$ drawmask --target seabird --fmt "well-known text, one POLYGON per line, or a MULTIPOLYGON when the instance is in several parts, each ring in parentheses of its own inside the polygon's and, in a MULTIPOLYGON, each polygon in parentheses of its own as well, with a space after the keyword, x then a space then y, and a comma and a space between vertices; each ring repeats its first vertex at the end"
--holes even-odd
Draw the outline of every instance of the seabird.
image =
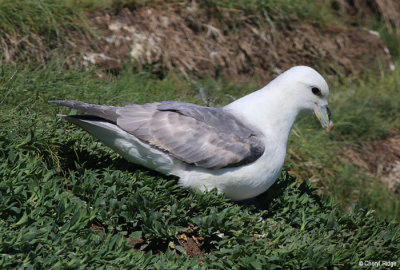
POLYGON ((298 115, 304 111, 313 111, 325 130, 330 131, 333 127, 328 106, 329 88, 323 77, 314 69, 304 66, 296 66, 283 73, 261 89, 243 97, 223 107, 216 108, 175 101, 158 102, 139 105, 135 104, 121 107, 98 105, 66 100, 48 101, 55 104, 69 107, 87 113, 83 115, 59 115, 64 119, 81 127, 128 160, 164 174, 178 176, 180 186, 203 191, 215 188, 233 200, 245 200, 256 196, 267 190, 277 179, 284 163, 289 133, 298 115))

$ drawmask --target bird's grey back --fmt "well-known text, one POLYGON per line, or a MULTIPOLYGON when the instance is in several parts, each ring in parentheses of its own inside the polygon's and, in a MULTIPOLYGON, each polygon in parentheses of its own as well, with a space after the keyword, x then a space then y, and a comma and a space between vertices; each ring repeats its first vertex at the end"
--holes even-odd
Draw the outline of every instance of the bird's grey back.
POLYGON ((235 135, 241 138, 245 138, 252 135, 256 135, 258 132, 245 125, 230 113, 225 111, 223 108, 207 107, 197 105, 193 104, 173 101, 166 101, 160 103, 157 108, 161 111, 174 111, 186 116, 188 116, 208 124, 209 125, 219 129, 220 132, 229 133, 235 132, 235 135))

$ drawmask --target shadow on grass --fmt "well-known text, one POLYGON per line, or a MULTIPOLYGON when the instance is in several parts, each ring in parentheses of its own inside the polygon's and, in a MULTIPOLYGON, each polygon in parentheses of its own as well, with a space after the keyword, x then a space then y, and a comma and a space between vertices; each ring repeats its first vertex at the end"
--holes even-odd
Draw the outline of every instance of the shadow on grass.
POLYGON ((76 149, 76 147, 74 147, 75 141, 71 141, 64 144, 59 148, 58 153, 59 156, 62 161, 61 166, 62 171, 66 172, 80 169, 77 167, 83 167, 87 169, 97 170, 98 169, 109 168, 118 170, 126 172, 134 173, 137 171, 145 171, 148 176, 160 178, 161 177, 169 179, 178 179, 174 176, 168 176, 164 175, 140 165, 130 162, 120 156, 116 157, 112 157, 109 153, 105 152, 100 149, 97 149, 94 151, 83 148, 76 149))
MULTIPOLYGON (((100 148, 89 149, 82 147, 76 147, 76 141, 72 140, 59 146, 57 153, 61 160, 60 165, 63 174, 68 174, 72 171, 81 171, 83 168, 89 170, 97 170, 106 169, 119 170, 123 172, 135 173, 137 171, 144 171, 146 175, 155 179, 160 178, 177 181, 179 179, 174 176, 166 176, 142 166, 130 162, 119 156, 110 153, 100 148)), ((130 246, 135 249, 140 249, 147 252, 151 251, 154 254, 158 254, 167 251, 169 242, 164 239, 152 239, 150 241, 144 237, 138 238, 128 236, 134 232, 139 230, 142 225, 140 221, 133 227, 132 226, 122 225, 127 222, 123 217, 119 217, 116 223, 120 224, 121 230, 126 232, 127 236, 122 236, 127 239, 130 246)), ((96 217, 92 221, 88 226, 95 232, 105 236, 109 234, 118 234, 119 232, 115 230, 109 230, 109 226, 96 217)), ((73 194, 86 202, 88 199, 82 194, 73 194)))
POLYGON ((274 201, 283 197, 285 192, 295 183, 299 184, 296 188, 299 192, 297 196, 303 196, 301 195, 306 194, 311 198, 317 203, 319 207, 324 207, 323 200, 316 192, 316 188, 311 186, 308 181, 304 181, 300 184, 296 178, 297 177, 292 176, 286 171, 284 171, 285 175, 280 177, 268 190, 261 194, 256 197, 249 199, 237 202, 238 204, 246 207, 250 206, 254 206, 258 210, 269 210, 268 216, 272 216, 275 209, 271 209, 271 206, 274 201))

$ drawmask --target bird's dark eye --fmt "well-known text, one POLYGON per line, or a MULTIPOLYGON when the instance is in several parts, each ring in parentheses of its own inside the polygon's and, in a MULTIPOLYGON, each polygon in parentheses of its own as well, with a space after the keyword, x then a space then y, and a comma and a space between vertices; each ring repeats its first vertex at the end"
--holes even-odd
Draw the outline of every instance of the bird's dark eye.
POLYGON ((319 88, 315 87, 311 87, 313 88, 311 89, 313 94, 318 95, 316 96, 321 96, 321 92, 319 88))

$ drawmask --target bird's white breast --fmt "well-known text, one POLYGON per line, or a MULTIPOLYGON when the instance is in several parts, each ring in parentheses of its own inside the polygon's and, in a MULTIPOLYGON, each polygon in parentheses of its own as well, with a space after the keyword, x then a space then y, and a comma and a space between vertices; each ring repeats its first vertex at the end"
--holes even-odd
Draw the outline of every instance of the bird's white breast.
POLYGON ((226 168, 215 170, 208 170, 188 165, 184 170, 179 169, 171 173, 180 177, 179 184, 186 188, 197 189, 203 191, 215 188, 220 192, 225 193, 231 200, 242 200, 254 197, 265 191, 275 182, 281 171, 285 159, 286 151, 286 142, 278 142, 270 141, 266 143, 267 151, 258 159, 254 162, 246 165, 234 168, 226 168))

